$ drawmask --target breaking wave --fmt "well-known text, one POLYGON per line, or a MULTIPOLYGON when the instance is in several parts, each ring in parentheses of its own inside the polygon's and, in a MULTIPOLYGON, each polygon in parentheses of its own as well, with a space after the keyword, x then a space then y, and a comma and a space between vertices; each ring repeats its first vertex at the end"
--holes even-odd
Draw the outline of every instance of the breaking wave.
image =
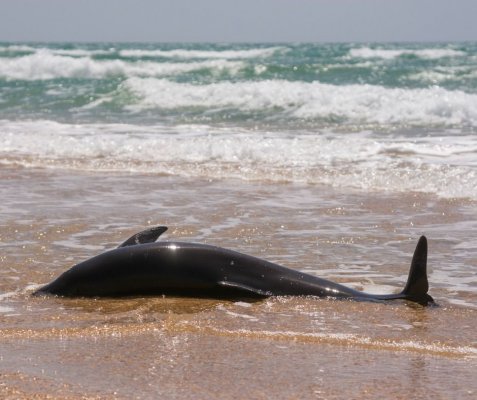
POLYGON ((172 58, 195 59, 199 58, 216 59, 235 59, 260 58, 273 56, 277 52, 282 52, 287 50, 282 47, 268 47, 266 48, 262 48, 238 50, 203 50, 181 49, 168 50, 152 49, 125 49, 120 51, 119 54, 124 57, 157 57, 172 58))
POLYGON ((359 58, 370 59, 374 58, 391 59, 397 58, 403 56, 413 56, 426 59, 436 59, 448 57, 459 57, 467 55, 462 51, 451 49, 378 49, 367 47, 363 47, 349 50, 349 56, 353 58, 359 58))
POLYGON ((110 76, 139 77, 156 77, 172 75, 207 69, 214 71, 226 71, 234 73, 244 66, 240 61, 215 60, 181 63, 129 62, 117 59, 113 60, 98 60, 87 57, 72 57, 54 54, 50 51, 38 51, 33 54, 12 58, 0 58, 0 77, 9 80, 48 80, 60 78, 104 78, 110 76))
POLYGON ((16 57, 0 57, 0 78, 11 80, 48 80, 62 78, 90 78, 95 79, 116 76, 132 77, 136 76, 147 77, 154 77, 187 73, 207 69, 214 71, 219 71, 227 70, 234 73, 245 66, 240 60, 244 59, 269 57, 279 51, 285 51, 285 48, 273 47, 238 50, 203 50, 181 49, 166 50, 154 49, 129 49, 117 50, 113 47, 108 49, 66 48, 37 48, 25 45, 0 46, 0 55, 7 53, 16 53, 16 57), (182 59, 188 62, 160 62, 148 60, 141 61, 140 58, 147 58, 156 57, 175 59, 182 59), (100 59, 93 57, 108 55, 114 58, 100 59), (140 60, 127 60, 116 57, 117 55, 140 60))
POLYGON ((476 164, 477 144, 472 136, 446 136, 423 138, 410 142, 407 137, 392 136, 381 138, 366 132, 342 135, 330 132, 312 133, 259 132, 237 127, 214 127, 202 125, 180 125, 171 127, 166 125, 141 126, 128 124, 66 124, 50 121, 17 122, 0 121, 0 130, 3 140, 0 146, 0 163, 26 166, 166 174, 174 174, 191 177, 234 178, 250 180, 302 182, 352 188, 368 191, 408 192, 413 191, 435 193, 443 197, 465 197, 477 199, 477 179, 476 164))
POLYGON ((343 123, 392 125, 443 126, 477 126, 477 95, 458 91, 450 91, 437 87, 421 89, 388 88, 370 85, 355 85, 339 86, 314 82, 293 82, 281 80, 274 80, 251 82, 222 82, 205 85, 173 82, 165 79, 152 79, 130 78, 123 83, 123 87, 138 97, 139 101, 127 107, 131 110, 138 111, 157 108, 166 110, 191 107, 210 110, 221 110, 225 108, 233 108, 247 112, 256 111, 269 111, 281 117, 291 117, 301 119, 326 119, 343 123))

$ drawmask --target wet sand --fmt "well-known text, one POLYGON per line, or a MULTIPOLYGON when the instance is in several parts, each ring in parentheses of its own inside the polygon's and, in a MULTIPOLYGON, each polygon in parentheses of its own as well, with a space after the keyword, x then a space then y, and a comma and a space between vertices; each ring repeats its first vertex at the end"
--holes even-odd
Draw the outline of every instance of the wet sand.
POLYGON ((423 194, 384 194, 341 191, 319 186, 202 180, 152 175, 89 174, 43 169, 0 168, 0 175, 0 377, 0 398, 205 399, 280 398, 286 399, 395 398, 476 398, 477 344, 477 278, 476 203, 465 200, 445 200, 423 194), (79 261, 113 247, 146 225, 168 224, 170 229, 163 239, 190 240, 227 247, 371 292, 387 293, 401 290, 406 280, 411 257, 419 235, 426 234, 429 240, 430 292, 440 306, 426 308, 401 301, 386 304, 301 298, 274 298, 256 302, 240 302, 179 298, 89 299, 33 298, 31 292, 79 261))

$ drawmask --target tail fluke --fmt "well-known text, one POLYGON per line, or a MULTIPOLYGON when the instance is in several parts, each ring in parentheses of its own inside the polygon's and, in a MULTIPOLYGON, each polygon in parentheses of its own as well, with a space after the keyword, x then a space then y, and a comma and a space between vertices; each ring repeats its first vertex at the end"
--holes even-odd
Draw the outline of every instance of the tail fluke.
POLYGON ((426 303, 433 302, 432 297, 427 294, 429 287, 427 276, 427 258, 428 248, 426 236, 421 236, 416 247, 413 257, 407 282, 405 288, 400 294, 405 298, 421 303, 426 303))

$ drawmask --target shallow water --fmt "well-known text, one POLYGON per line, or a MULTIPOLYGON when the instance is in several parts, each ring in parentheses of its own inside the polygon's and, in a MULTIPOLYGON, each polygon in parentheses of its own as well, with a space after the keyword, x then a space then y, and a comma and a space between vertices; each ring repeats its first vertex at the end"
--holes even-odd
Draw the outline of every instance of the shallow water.
POLYGON ((433 398, 474 398, 476 393, 475 372, 477 364, 476 318, 477 306, 477 243, 471 234, 477 227, 475 201, 450 200, 420 193, 388 194, 335 189, 318 185, 253 183, 233 180, 193 179, 158 175, 67 172, 63 170, 12 168, 0 168, 0 227, 0 396, 12 398, 195 398, 433 398), (171 298, 73 299, 31 296, 32 291, 81 260, 115 246, 144 226, 162 224, 170 227, 162 239, 193 241, 224 246, 370 292, 387 293, 402 290, 418 236, 425 233, 429 240, 429 289, 439 306, 426 308, 402 301, 383 303, 338 301, 309 298, 273 298, 255 302, 171 298))
POLYGON ((477 173, 477 84, 475 43, 357 44, 35 44, 0 43, 0 398, 159 398, 318 398, 476 398, 477 239, 477 173), (421 233, 429 238, 429 268, 430 292, 440 306, 426 308, 400 301, 385 304, 303 298, 273 298, 254 302, 162 297, 115 299, 67 299, 31 296, 32 292, 78 262, 118 245, 138 230, 158 224, 170 226, 162 240, 194 241, 227 247, 370 292, 394 293, 404 286, 414 248, 421 233))

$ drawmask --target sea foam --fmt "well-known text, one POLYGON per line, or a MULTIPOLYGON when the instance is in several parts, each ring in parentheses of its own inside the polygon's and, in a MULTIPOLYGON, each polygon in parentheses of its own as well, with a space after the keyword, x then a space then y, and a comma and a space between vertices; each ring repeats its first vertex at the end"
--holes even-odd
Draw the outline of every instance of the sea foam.
POLYGON ((269 111, 280 117, 292 117, 300 119, 327 119, 331 121, 339 119, 343 123, 365 124, 431 126, 451 126, 456 125, 477 126, 477 95, 458 91, 450 91, 437 87, 422 89, 389 88, 372 85, 333 85, 316 82, 293 82, 281 80, 271 80, 239 82, 221 82, 204 85, 174 82, 164 79, 142 78, 130 78, 121 85, 141 99, 127 108, 138 111, 151 108, 168 109, 195 107, 211 111, 229 107, 244 111, 269 111))
POLYGON ((199 58, 216 59, 237 59, 256 58, 269 57, 273 55, 277 52, 282 52, 286 51, 286 48, 280 47, 268 47, 266 48, 260 48, 237 50, 204 50, 182 49, 165 50, 155 49, 125 49, 120 51, 119 54, 124 57, 155 57, 172 58, 195 59, 199 58))
POLYGON ((129 62, 121 60, 97 60, 90 57, 72 57, 55 54, 50 51, 38 51, 33 54, 12 58, 0 58, 0 77, 9 80, 47 80, 61 78, 88 78, 97 79, 110 76, 141 77, 155 77, 173 75, 207 69, 215 71, 227 70, 233 73, 239 70, 244 65, 239 61, 215 60, 181 63, 129 62))
POLYGON ((355 48, 350 50, 348 56, 354 58, 362 58, 369 59, 373 58, 392 59, 403 56, 407 56, 410 55, 426 59, 436 59, 448 57, 460 57, 465 55, 466 53, 462 51, 451 49, 444 49, 440 48, 432 49, 433 48, 425 49, 388 49, 378 48, 362 47, 360 48, 355 48))
POLYGON ((50 121, 19 122, 5 120, 0 122, 0 130, 3 140, 0 146, 0 162, 36 167, 75 168, 99 171, 119 171, 170 174, 192 177, 234 178, 252 180, 300 182, 372 191, 408 192, 413 191, 433 193, 443 197, 465 197, 477 199, 477 179, 476 164, 477 144, 472 136, 454 136, 425 137, 411 141, 403 136, 378 137, 368 132, 337 134, 330 132, 269 132, 230 126, 221 128, 202 125, 156 125, 146 126, 127 124, 67 124, 50 121))

